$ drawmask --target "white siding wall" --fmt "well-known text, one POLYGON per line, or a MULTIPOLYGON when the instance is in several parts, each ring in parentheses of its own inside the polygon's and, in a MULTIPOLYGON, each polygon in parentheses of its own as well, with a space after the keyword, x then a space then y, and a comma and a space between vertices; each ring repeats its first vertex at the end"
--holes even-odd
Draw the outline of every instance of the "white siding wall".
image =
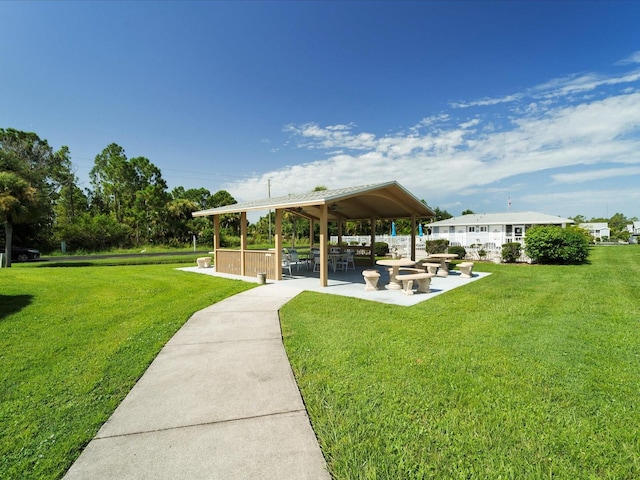
MULTIPOLYGON (((468 247, 472 245, 492 245, 501 246, 505 243, 512 242, 523 242, 523 236, 516 237, 512 234, 507 238, 505 227, 500 225, 487 226, 487 231, 478 231, 469 232, 467 226, 457 226, 450 229, 450 227, 435 227, 431 235, 432 239, 442 239, 449 240, 450 244, 468 247)), ((473 227, 477 230, 481 227, 473 227)))

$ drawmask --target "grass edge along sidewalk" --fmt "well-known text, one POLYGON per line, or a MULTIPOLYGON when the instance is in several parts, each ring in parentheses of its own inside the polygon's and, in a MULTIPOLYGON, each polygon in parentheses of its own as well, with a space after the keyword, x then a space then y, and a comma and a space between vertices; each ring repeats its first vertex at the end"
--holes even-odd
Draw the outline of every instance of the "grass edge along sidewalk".
POLYGON ((332 476, 337 479, 376 478, 418 479, 423 478, 591 478, 640 479, 640 319, 640 246, 593 248, 590 264, 578 266, 547 266, 479 264, 476 268, 493 272, 490 277, 409 308, 383 305, 310 293, 297 297, 280 310, 285 346, 332 476))

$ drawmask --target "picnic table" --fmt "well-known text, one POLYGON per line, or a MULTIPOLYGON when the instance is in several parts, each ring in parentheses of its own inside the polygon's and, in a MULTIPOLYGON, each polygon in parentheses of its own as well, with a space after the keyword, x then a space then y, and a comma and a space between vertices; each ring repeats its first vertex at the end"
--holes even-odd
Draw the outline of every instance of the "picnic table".
POLYGON ((385 288, 392 290, 402 290, 402 284, 395 278, 399 273, 400 267, 410 267, 415 265, 416 261, 406 258, 399 259, 383 259, 376 262, 378 265, 391 267, 390 279, 389 283, 385 288))

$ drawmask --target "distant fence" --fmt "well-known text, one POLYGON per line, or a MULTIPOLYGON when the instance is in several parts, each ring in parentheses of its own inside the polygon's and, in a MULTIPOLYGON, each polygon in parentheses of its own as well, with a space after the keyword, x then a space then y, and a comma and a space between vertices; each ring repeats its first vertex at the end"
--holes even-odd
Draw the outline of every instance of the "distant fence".
MULTIPOLYGON (((466 252, 465 259, 472 260, 485 260, 497 263, 501 262, 502 245, 494 243, 488 243, 475 247, 465 247, 466 252), (482 257, 479 255, 482 250, 486 254, 482 257)), ((380 235, 375 237, 375 242, 383 242, 389 245, 390 250, 396 249, 404 256, 408 256, 411 249, 411 236, 407 235, 380 235)), ((369 245, 371 240, 370 236, 341 236, 342 242, 351 245, 369 245)), ((416 237, 416 259, 427 257, 426 248, 426 243, 432 239, 425 235, 422 237, 416 237)), ((520 240, 522 247, 520 256, 516 262, 531 263, 531 259, 524 254, 524 242, 520 240)), ((339 237, 335 236, 330 236, 330 242, 337 243, 339 237)), ((450 246, 460 245, 456 242, 451 242, 450 246)))

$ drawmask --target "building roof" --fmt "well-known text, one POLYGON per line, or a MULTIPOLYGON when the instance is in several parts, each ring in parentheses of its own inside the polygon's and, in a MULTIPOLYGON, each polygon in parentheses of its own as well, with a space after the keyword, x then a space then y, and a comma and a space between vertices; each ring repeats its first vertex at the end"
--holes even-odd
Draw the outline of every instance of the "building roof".
POLYGON ((537 224, 550 225, 572 224, 575 222, 571 219, 534 212, 508 212, 506 213, 472 214, 459 216, 429 224, 429 226, 445 226, 490 225, 525 224, 530 225, 537 224))
POLYGON ((330 190, 317 191, 301 194, 269 198, 224 206, 211 209, 194 212, 193 217, 208 216, 262 210, 285 209, 302 216, 316 220, 320 218, 320 208, 323 204, 328 206, 328 220, 359 220, 373 218, 391 219, 400 218, 409 218, 414 215, 419 218, 432 218, 435 214, 428 206, 419 200, 396 181, 330 190))
POLYGON ((583 223, 578 224, 581 228, 594 230, 601 229, 609 229, 608 224, 609 223, 603 222, 587 222, 583 223))

